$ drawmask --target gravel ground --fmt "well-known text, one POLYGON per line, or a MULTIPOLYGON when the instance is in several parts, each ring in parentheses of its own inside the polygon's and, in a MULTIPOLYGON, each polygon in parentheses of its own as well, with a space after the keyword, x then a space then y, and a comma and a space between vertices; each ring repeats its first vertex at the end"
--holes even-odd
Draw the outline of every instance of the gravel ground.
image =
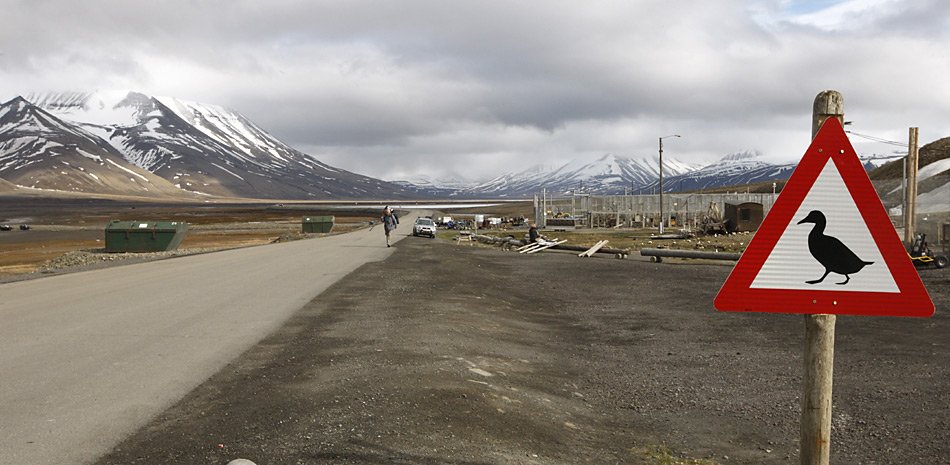
MULTIPOLYGON (((641 259, 582 258, 561 251, 527 255, 411 237, 399 242, 387 261, 367 264, 302 308, 288 323, 103 457, 97 464, 222 464, 239 457, 266 464, 479 464, 696 463, 781 464, 797 462, 803 317, 795 315, 716 312, 711 302, 733 264, 651 263, 641 259), (657 444, 669 448, 682 462, 659 462, 657 444)), ((926 270, 921 274, 938 308, 933 318, 838 317, 832 464, 944 464, 950 455, 950 372, 947 367, 950 299, 950 279, 945 271, 926 270)))
POLYGON ((58 270, 69 269, 75 267, 86 267, 103 263, 123 262, 129 260, 133 262, 158 259, 208 252, 212 249, 186 249, 170 251, 142 253, 107 253, 103 248, 70 252, 47 262, 41 266, 38 273, 45 274, 58 270))
POLYGON ((142 253, 107 253, 102 249, 93 249, 79 250, 66 253, 41 265, 36 271, 29 273, 0 277, 0 284, 40 278, 55 274, 64 274, 105 268, 115 266, 176 257, 201 253, 207 253, 218 249, 211 249, 198 248, 194 249, 182 249, 173 251, 142 253))

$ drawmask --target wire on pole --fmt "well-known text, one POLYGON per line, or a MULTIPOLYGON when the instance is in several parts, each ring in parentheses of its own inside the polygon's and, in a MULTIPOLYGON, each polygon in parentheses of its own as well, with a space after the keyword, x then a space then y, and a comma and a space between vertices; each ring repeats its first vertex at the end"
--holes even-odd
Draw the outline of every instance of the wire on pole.
POLYGON ((893 141, 873 136, 856 133, 852 131, 845 131, 846 133, 877 142, 907 148, 909 144, 896 141, 893 141))

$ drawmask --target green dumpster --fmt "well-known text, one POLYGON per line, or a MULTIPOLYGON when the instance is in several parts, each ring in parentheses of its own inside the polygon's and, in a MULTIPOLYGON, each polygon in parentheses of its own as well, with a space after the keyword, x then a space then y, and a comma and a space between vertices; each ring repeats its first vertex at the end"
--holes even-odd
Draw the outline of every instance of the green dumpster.
POLYGON ((156 222, 136 221, 125 221, 113 220, 107 226, 105 232, 106 252, 151 252, 176 250, 181 243, 187 232, 187 224, 183 222, 160 221, 156 222))
POLYGON ((314 216, 312 217, 304 217, 302 221, 302 233, 329 233, 333 229, 335 217, 333 216, 314 216))

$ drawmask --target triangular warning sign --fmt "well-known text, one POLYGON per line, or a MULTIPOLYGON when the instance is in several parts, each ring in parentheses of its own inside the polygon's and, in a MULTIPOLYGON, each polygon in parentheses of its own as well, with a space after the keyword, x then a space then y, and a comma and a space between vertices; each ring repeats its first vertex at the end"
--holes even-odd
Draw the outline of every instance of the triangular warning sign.
POLYGON ((829 118, 819 131, 778 198, 715 299, 715 307, 721 311, 738 311, 928 317, 934 313, 934 306, 864 169, 837 118, 829 118))

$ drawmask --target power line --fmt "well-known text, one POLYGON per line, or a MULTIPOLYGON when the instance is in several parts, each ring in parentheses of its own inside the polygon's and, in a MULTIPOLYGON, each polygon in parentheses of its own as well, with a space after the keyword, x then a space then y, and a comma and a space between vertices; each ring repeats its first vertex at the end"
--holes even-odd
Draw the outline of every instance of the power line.
POLYGON ((848 130, 846 133, 850 134, 870 140, 881 143, 898 146, 904 148, 908 148, 908 144, 896 141, 893 141, 873 136, 856 133, 852 131, 848 130))

